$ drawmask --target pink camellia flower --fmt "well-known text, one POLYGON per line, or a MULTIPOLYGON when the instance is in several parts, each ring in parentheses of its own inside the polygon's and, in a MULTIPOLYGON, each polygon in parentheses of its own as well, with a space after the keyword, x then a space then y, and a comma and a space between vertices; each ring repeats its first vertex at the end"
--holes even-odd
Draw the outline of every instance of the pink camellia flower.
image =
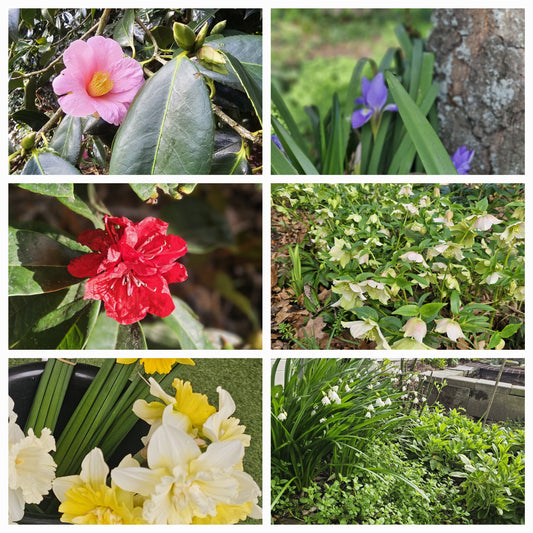
POLYGON ((84 299, 103 300, 107 315, 122 324, 131 324, 144 318, 148 312, 163 317, 168 316, 175 308, 167 284, 185 281, 187 277, 187 271, 183 265, 175 261, 187 252, 187 246, 183 238, 173 235, 166 235, 168 224, 156 218, 149 217, 136 224, 124 217, 113 217, 105 215, 105 229, 86 230, 78 238, 78 242, 89 247, 93 252, 73 259, 68 266, 68 270, 72 276, 92 278, 86 282, 84 299))
POLYGON ((121 123, 132 100, 144 82, 142 67, 138 62, 131 58, 124 56, 121 46, 115 40, 99 36, 94 36, 85 41, 77 40, 71 43, 62 58, 66 68, 52 82, 55 93, 60 96, 59 103, 64 112, 72 116, 81 117, 95 113, 107 122, 117 125, 121 123))

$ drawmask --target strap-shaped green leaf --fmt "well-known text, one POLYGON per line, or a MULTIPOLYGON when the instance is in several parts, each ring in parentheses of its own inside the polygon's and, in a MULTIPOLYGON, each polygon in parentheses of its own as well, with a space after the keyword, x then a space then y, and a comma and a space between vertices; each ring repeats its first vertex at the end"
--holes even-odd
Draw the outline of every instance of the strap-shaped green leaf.
POLYGON ((418 154, 423 164, 427 174, 433 174, 440 175, 444 174, 453 175, 457 175, 457 172, 448 153, 431 125, 395 76, 391 72, 386 72, 386 78, 391 92, 407 131, 415 146, 418 154))
POLYGON ((140 174, 144 175, 161 174, 178 174, 185 175, 209 173, 214 146, 214 124, 209 96, 205 85, 195 65, 186 57, 178 56, 163 67, 143 86, 132 103, 115 137, 110 165, 110 174, 140 174))

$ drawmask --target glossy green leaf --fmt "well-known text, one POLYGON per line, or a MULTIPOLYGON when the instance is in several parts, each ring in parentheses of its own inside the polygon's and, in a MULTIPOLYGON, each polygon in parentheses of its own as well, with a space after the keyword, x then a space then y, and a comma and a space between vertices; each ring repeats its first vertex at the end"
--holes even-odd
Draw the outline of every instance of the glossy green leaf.
POLYGON ((218 131, 215 135, 215 149, 213 157, 213 162, 211 170, 211 174, 216 175, 241 175, 250 174, 251 170, 248 162, 245 144, 239 134, 231 130, 229 131, 218 131))
POLYGON ((214 124, 208 91, 197 69, 189 59, 183 56, 179 56, 168 63, 147 81, 134 100, 115 137, 109 170, 110 174, 176 174, 180 175, 205 174, 209 172, 213 150, 214 124))
MULTIPOLYGON (((205 44, 232 56, 236 58, 248 75, 255 83, 258 87, 262 87, 262 36, 241 34, 225 37, 218 35, 207 38, 205 44)), ((228 70, 230 72, 226 75, 217 73, 204 68, 200 66, 200 71, 208 77, 220 83, 241 91, 244 91, 241 81, 230 63, 228 70)))
POLYGON ((60 157, 73 165, 77 163, 81 148, 82 138, 82 133, 81 118, 66 115, 61 122, 55 132, 50 146, 57 152, 60 157))
POLYGON ((84 290, 81 284, 68 289, 48 294, 32 296, 10 298, 9 307, 10 333, 10 347, 18 349, 80 349, 84 348, 95 322, 101 302, 89 301, 83 299, 84 290))
POLYGON ((511 337, 521 328, 523 324, 507 324, 499 334, 501 338, 507 338, 511 337))
POLYGON ((57 197, 63 197, 74 198, 74 188, 72 183, 22 183, 17 185, 23 189, 39 194, 57 197))
POLYGON ((67 270, 67 266, 71 260, 79 254, 74 251, 78 245, 74 243, 75 247, 71 248, 53 239, 46 235, 33 231, 9 228, 9 245, 8 249, 9 271, 9 280, 8 291, 9 295, 21 295, 36 294, 58 290, 80 282, 79 278, 72 277, 67 270))
POLYGON ((130 186, 139 197, 141 200, 146 201, 149 199, 156 199, 161 192, 175 199, 181 199, 184 195, 189 194, 195 189, 195 184, 177 184, 155 183, 131 183, 130 186))
POLYGON ((97 318, 96 322, 87 343, 86 349, 93 350, 123 350, 146 349, 146 342, 143 330, 139 322, 128 325, 122 325, 112 318, 110 318, 102 311, 97 318))
POLYGON ((162 319, 172 331, 176 334, 178 346, 185 350, 189 349, 213 349, 212 345, 207 338, 203 325, 199 322, 197 317, 187 304, 178 298, 173 297, 176 307, 172 314, 162 319))
POLYGON ((440 175, 444 174, 457 175, 457 172, 449 156, 433 128, 415 103, 394 75, 390 72, 386 72, 386 78, 395 103, 397 104, 400 115, 405 126, 416 148, 418 154, 423 164, 427 174, 435 174, 440 175))
POLYGON ((168 204, 161 210, 161 218, 169 224, 168 233, 181 236, 187 243, 189 253, 206 253, 217 248, 233 245, 233 237, 227 221, 224 217, 202 198, 193 196, 182 198, 177 205, 173 203, 168 204))
POLYGON ((22 109, 12 114, 12 119, 18 122, 24 123, 31 127, 33 131, 37 131, 48 122, 49 118, 47 115, 38 111, 29 109, 22 109))
POLYGON ((25 175, 79 175, 80 173, 78 169, 65 160, 53 153, 47 152, 35 152, 26 164, 21 173, 25 175))
POLYGON ((119 43, 123 47, 129 47, 132 51, 132 57, 135 57, 135 49, 133 32, 133 28, 135 16, 135 9, 126 9, 122 17, 117 22, 113 32, 113 39, 119 43))
POLYGON ((224 52, 224 54, 234 71, 252 104, 252 105, 261 124, 262 124, 262 87, 258 84, 256 80, 240 62, 237 58, 228 52, 224 52))

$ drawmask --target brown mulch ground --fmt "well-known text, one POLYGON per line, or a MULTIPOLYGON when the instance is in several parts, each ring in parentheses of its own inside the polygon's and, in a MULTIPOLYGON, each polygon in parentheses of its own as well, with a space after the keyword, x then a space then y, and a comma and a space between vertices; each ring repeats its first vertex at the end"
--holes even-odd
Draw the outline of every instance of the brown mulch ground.
MULTIPOLYGON (((287 246, 303 242, 308 230, 308 226, 304 221, 310 216, 305 213, 298 213, 300 220, 290 219, 285 215, 278 212, 275 208, 271 208, 271 349, 289 350, 302 348, 289 339, 285 338, 279 331, 279 325, 283 323, 290 325, 297 339, 301 341, 305 340, 306 336, 314 337, 321 349, 351 350, 356 349, 371 349, 375 348, 375 343, 362 341, 355 345, 350 339, 348 329, 342 332, 330 342, 330 336, 327 327, 319 313, 314 315, 304 306, 305 293, 297 300, 290 286, 290 273, 291 265, 287 246)), ((330 295, 330 289, 320 286, 318 293, 319 302, 324 303, 330 295)))

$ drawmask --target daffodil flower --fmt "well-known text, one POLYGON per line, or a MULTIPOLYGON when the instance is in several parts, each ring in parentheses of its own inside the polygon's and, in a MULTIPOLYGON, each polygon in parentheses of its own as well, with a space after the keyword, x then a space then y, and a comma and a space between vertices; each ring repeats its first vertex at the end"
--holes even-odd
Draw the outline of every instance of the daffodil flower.
MULTIPOLYGON (((178 363, 188 365, 195 365, 194 361, 189 358, 141 358, 140 362, 144 367, 145 372, 149 374, 157 373, 162 374, 166 374, 170 372, 174 364, 178 363)), ((117 363, 124 364, 131 364, 136 362, 138 358, 117 358, 117 363)))
POLYGON ((27 437, 16 422, 17 416, 14 410, 14 401, 9 397, 8 440, 9 452, 8 471, 9 493, 8 497, 9 501, 8 518, 10 523, 23 519, 25 503, 39 504, 52 487, 52 481, 55 475, 56 464, 49 452, 55 449, 55 440, 49 428, 43 428, 40 437, 35 436, 33 429, 29 428, 27 437))
POLYGON ((112 481, 124 490, 138 494, 145 498, 143 506, 143 517, 150 524, 181 524, 202 523, 237 523, 246 512, 248 508, 250 516, 261 517, 261 512, 257 504, 260 493, 259 487, 249 475, 239 469, 244 453, 244 445, 238 440, 215 442, 209 445, 204 453, 189 434, 171 425, 162 424, 154 433, 148 445, 147 452, 148 467, 117 467, 111 473, 112 481))
MULTIPOLYGON (((146 523, 142 517, 142 507, 134 504, 134 494, 122 490, 112 482, 110 486, 106 485, 109 469, 99 448, 94 448, 83 460, 80 474, 61 477, 54 480, 53 490, 60 503, 59 510, 62 514, 60 521, 75 524, 141 524, 146 523)), ((131 467, 140 464, 128 454, 120 463, 119 467, 131 467)))

